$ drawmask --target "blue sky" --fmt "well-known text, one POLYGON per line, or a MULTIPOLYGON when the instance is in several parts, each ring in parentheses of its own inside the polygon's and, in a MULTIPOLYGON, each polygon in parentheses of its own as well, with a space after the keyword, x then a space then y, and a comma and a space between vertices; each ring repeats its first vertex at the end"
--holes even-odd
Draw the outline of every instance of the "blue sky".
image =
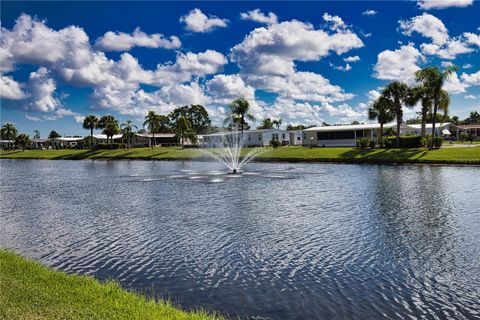
MULTIPOLYGON (((392 80, 400 80, 413 85, 413 73, 419 68, 429 65, 446 66, 452 62, 460 68, 446 86, 452 97, 451 114, 465 118, 471 110, 480 110, 480 47, 479 24, 480 4, 470 0, 385 2, 377 1, 355 2, 136 2, 1 2, 1 122, 13 121, 21 132, 30 133, 38 128, 44 137, 52 128, 63 134, 85 134, 80 124, 82 117, 90 113, 101 115, 109 113, 124 121, 129 119, 140 125, 147 110, 153 110, 165 114, 177 106, 194 103, 205 105, 215 123, 221 123, 226 105, 236 97, 243 96, 249 100, 258 123, 263 117, 282 118, 284 124, 348 123, 354 120, 366 121, 366 109, 384 85, 392 80)), ((406 119, 415 116, 416 108, 406 110, 406 119)))

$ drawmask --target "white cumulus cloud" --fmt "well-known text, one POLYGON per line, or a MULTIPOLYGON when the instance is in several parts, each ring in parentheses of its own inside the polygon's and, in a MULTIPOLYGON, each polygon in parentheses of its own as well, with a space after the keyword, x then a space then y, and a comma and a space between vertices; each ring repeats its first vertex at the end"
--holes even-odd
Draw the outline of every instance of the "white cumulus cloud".
POLYGON ((395 51, 387 50, 383 51, 377 55, 377 62, 374 68, 374 76, 379 79, 386 80, 396 80, 405 82, 411 84, 414 82, 414 75, 415 71, 419 70, 418 61, 422 59, 422 55, 413 45, 409 44, 410 45, 405 45, 395 51))
POLYGON ((363 12, 362 11, 362 15, 373 16, 371 15, 376 15, 378 12, 374 10, 370 9, 367 10, 363 12))
POLYGON ((419 0, 418 2, 417 0, 417 5, 422 9, 426 10, 435 9, 443 9, 451 7, 465 7, 469 6, 473 4, 473 0, 419 0))
POLYGON ((109 31, 97 39, 95 45, 99 49, 105 51, 127 51, 136 46, 140 47, 153 48, 176 49, 181 48, 181 42, 179 38, 175 36, 171 36, 170 38, 166 38, 161 34, 153 34, 149 35, 140 30, 140 28, 136 28, 131 34, 122 32, 115 32, 109 31))
POLYGON ((260 11, 260 9, 256 9, 249 11, 240 13, 240 18, 243 20, 249 20, 269 25, 278 23, 278 18, 276 14, 272 12, 270 12, 266 14, 260 11))
POLYGON ((223 19, 213 16, 208 16, 203 13, 200 9, 196 8, 180 18, 180 22, 185 24, 185 29, 192 32, 203 33, 209 32, 217 28, 222 28, 227 27, 228 21, 227 19, 223 19))

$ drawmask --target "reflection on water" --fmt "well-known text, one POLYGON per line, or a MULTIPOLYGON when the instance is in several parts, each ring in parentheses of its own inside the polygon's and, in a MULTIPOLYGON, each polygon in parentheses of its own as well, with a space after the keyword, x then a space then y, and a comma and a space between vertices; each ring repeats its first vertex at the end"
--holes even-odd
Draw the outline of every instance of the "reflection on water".
POLYGON ((228 175, 215 163, 118 161, 21 161, 1 160, 1 246, 11 248, 54 267, 70 272, 94 275, 100 279, 115 278, 127 287, 146 293, 154 288, 155 294, 172 299, 184 308, 204 307, 235 315, 276 319, 351 318, 361 319, 382 318, 396 319, 429 317, 468 319, 480 317, 480 199, 479 195, 480 169, 471 167, 391 166, 320 164, 250 164, 242 175, 228 175))

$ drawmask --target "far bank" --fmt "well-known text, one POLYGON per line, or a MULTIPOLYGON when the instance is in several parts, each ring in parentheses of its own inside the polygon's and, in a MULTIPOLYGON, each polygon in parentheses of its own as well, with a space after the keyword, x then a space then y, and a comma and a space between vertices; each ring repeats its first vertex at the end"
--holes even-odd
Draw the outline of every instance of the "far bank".
MULTIPOLYGON (((361 149, 348 147, 314 148, 294 146, 274 148, 265 148, 255 160, 260 161, 299 162, 328 162, 351 163, 410 163, 480 165, 480 146, 466 147, 446 147, 435 150, 429 150, 424 148, 384 149, 361 149)), ((50 150, 0 151, 0 159, 37 159, 60 160, 209 160, 208 156, 196 149, 173 147, 159 147, 155 148, 143 148, 108 150, 94 150, 76 149, 50 150)))

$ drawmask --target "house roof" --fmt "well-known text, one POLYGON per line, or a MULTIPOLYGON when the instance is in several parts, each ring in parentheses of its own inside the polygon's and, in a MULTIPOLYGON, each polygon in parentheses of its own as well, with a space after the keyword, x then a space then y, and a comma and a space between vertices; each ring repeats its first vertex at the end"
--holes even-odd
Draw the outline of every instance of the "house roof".
MULTIPOLYGON (((451 126, 456 126, 451 123, 447 122, 448 123, 436 123, 436 128, 447 128, 451 126)), ((421 124, 407 124, 409 125, 405 125, 405 127, 413 129, 416 129, 420 130, 421 128, 421 124)), ((426 125, 426 129, 431 129, 432 127, 432 123, 427 123, 426 125)))
POLYGON ((140 137, 153 138, 153 134, 155 137, 156 138, 172 138, 176 136, 176 134, 174 133, 154 133, 156 134, 148 133, 140 133, 142 134, 136 133, 135 135, 140 137))
MULTIPOLYGON (((107 135, 103 134, 95 134, 94 133, 93 138, 97 139, 101 139, 105 140, 107 139, 107 135)), ((123 134, 119 134, 117 135, 113 135, 113 139, 116 140, 114 139, 119 139, 123 137, 123 134)))
POLYGON ((31 139, 31 142, 40 143, 47 142, 51 140, 51 139, 44 138, 42 139, 31 139))
MULTIPOLYGON (((256 129, 254 130, 245 130, 243 133, 244 135, 252 133, 261 133, 280 132, 287 132, 282 130, 276 129, 256 129)), ((238 131, 223 131, 221 132, 209 134, 199 135, 201 137, 207 137, 218 136, 231 135, 236 133, 240 134, 242 132, 238 131)))
POLYGON ((54 140, 62 142, 70 142, 79 141, 85 139, 82 137, 61 137, 57 138, 54 138, 54 140))
MULTIPOLYGON (((314 131, 323 132, 344 131, 362 130, 375 129, 379 129, 381 124, 375 123, 372 124, 347 125, 329 126, 314 127, 303 130, 304 131, 314 131)), ((384 124, 384 128, 389 128, 393 127, 397 124, 395 123, 384 124)))
POLYGON ((480 129, 480 124, 472 124, 468 125, 458 125, 457 127, 460 129, 480 129))

